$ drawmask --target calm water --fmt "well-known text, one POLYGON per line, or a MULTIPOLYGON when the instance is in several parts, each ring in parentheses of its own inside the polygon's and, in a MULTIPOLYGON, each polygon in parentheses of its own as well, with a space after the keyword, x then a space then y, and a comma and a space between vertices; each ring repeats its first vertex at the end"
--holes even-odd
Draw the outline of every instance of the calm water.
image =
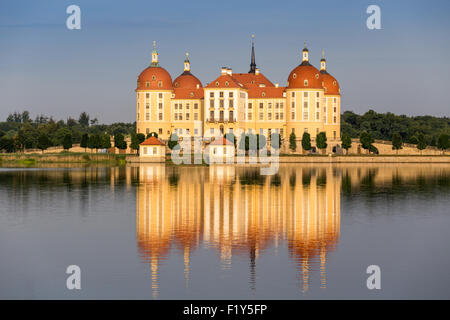
POLYGON ((117 298, 152 299, 237 299, 394 298, 450 298, 450 165, 282 165, 277 176, 260 176, 258 168, 230 167, 177 167, 158 165, 145 165, 140 167, 52 168, 0 168, 0 298, 65 299, 117 298), (82 273, 81 290, 66 290, 66 266, 79 264, 82 273), (368 290, 366 286, 366 267, 373 264, 381 267, 381 290, 368 290))

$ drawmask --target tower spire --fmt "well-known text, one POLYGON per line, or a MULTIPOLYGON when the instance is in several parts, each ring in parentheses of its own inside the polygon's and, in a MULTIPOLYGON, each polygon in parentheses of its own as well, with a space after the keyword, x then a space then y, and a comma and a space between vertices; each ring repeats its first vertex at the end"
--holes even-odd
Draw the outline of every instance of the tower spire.
POLYGON ((158 54, 156 48, 156 41, 153 41, 152 59, 151 66, 155 67, 159 67, 158 58, 158 54))
POLYGON ((322 50, 322 59, 320 61, 320 69, 321 73, 326 73, 326 62, 324 50, 322 50))
POLYGON ((190 70, 190 62, 188 58, 189 54, 190 53, 186 52, 186 57, 184 63, 184 70, 185 72, 189 72, 190 70))
POLYGON ((249 73, 253 73, 254 74, 256 70, 255 54, 254 45, 254 40, 255 36, 256 35, 252 34, 252 45, 251 60, 249 73))

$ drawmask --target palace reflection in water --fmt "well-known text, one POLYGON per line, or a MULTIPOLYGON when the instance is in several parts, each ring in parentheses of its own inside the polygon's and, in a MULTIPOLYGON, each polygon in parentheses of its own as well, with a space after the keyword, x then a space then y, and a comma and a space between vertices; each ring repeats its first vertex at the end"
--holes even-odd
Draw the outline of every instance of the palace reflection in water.
POLYGON ((174 246, 183 251, 186 286, 189 286, 190 259, 191 253, 201 245, 218 250, 223 268, 231 268, 233 254, 248 258, 250 287, 255 289, 255 268, 259 256, 270 246, 277 248, 282 242, 286 242, 289 253, 297 269, 298 282, 303 292, 309 289, 309 273, 318 267, 321 280, 320 286, 326 288, 326 273, 327 253, 335 248, 339 238, 340 220, 340 201, 341 179, 340 173, 331 166, 314 169, 306 167, 289 167, 272 176, 261 176, 259 168, 248 168, 228 166, 194 167, 167 167, 163 165, 139 166, 139 185, 137 195, 137 240, 142 257, 151 264, 152 282, 155 297, 158 291, 158 274, 161 260, 165 260, 174 246))

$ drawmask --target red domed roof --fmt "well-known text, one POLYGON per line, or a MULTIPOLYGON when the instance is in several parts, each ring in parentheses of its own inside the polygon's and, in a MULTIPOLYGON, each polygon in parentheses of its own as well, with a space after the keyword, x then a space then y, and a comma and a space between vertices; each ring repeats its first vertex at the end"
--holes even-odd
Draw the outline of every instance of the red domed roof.
POLYGON ((141 72, 141 73, 138 77, 138 82, 136 90, 172 90, 172 79, 170 75, 164 68, 157 66, 149 66, 141 72))
POLYGON ((335 78, 326 71, 321 71, 321 73, 323 81, 323 86, 326 95, 340 95, 340 89, 339 84, 335 78))
POLYGON ((316 68, 308 62, 305 61, 290 72, 288 79, 288 84, 287 89, 295 88, 307 88, 322 89, 322 76, 317 68, 316 68), (307 80, 307 83, 304 81, 307 80))
POLYGON ((185 71, 179 76, 174 80, 173 85, 174 88, 187 89, 196 89, 198 84, 200 89, 201 87, 202 89, 202 85, 201 81, 190 72, 189 71, 185 71))

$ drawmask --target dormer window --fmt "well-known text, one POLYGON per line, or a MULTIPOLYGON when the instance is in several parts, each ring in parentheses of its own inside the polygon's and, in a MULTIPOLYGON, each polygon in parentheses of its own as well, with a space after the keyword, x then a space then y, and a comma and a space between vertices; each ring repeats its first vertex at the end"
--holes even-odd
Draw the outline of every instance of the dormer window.
POLYGON ((297 76, 296 73, 294 73, 293 76, 294 80, 297 76))
POLYGON ((225 83, 226 86, 229 86, 229 82, 227 80, 225 83))
POLYGON ((175 82, 174 86, 177 87, 178 87, 178 82, 175 82))
POLYGON ((158 87, 160 87, 161 89, 162 85, 162 81, 158 81, 158 87))
POLYGON ((193 91, 192 93, 191 91, 190 96, 193 97, 194 95, 193 91))
POLYGON ((265 92, 262 92, 262 97, 265 97, 265 92))
POLYGON ((304 86, 308 86, 308 80, 304 80, 304 86))
POLYGON ((315 77, 317 79, 319 79, 319 74, 316 74, 315 77))
POLYGON ((336 86, 337 82, 335 81, 333 81, 333 85, 336 86))
POLYGON ((146 87, 149 87, 150 85, 150 83, 148 81, 145 83, 146 87))
POLYGON ((216 82, 215 85, 218 86, 219 86, 219 82, 216 82))
POLYGON ((152 75, 152 80, 155 81, 156 80, 156 76, 154 75, 152 75))

